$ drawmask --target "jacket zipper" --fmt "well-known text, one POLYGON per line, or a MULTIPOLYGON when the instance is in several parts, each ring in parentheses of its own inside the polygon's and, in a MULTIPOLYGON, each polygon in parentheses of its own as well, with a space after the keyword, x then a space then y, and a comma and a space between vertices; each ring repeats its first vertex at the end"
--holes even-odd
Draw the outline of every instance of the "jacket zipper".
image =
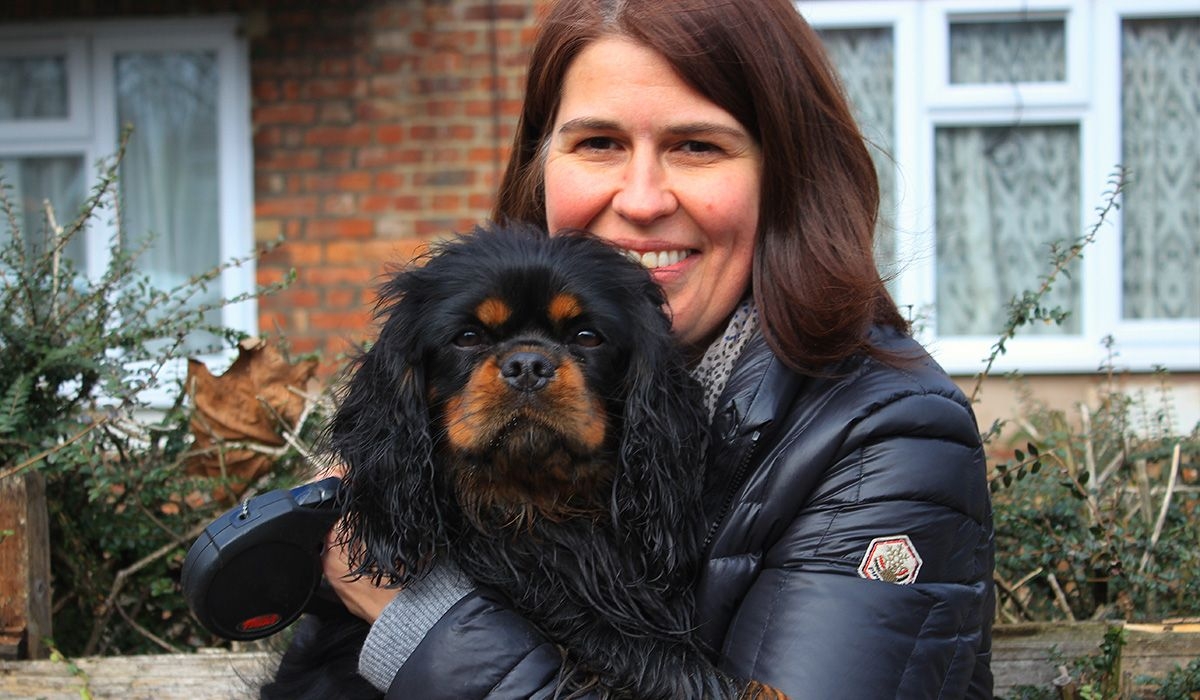
POLYGON ((700 551, 705 552, 728 513, 744 479, 751 459, 757 448, 761 432, 756 430, 749 436, 750 444, 747 448, 743 458, 735 471, 722 507, 718 512, 718 516, 714 520, 701 546, 700 551))

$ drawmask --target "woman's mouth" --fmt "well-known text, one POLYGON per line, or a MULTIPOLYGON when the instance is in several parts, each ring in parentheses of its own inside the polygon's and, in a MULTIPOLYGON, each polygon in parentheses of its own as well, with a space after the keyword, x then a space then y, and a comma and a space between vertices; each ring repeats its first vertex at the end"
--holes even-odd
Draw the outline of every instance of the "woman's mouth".
POLYGON ((632 260, 646 268, 652 270, 677 264, 692 254, 694 250, 687 249, 639 252, 623 248, 624 253, 632 260))

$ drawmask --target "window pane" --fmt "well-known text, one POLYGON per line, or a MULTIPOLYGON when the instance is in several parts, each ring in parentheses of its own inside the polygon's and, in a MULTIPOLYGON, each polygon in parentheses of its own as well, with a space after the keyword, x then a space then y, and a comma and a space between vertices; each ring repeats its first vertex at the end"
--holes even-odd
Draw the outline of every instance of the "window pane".
POLYGON ((984 21, 970 22, 952 21, 949 28, 950 84, 974 84, 1032 82, 1061 82, 1066 80, 1066 58, 1065 21, 1055 20, 984 21))
MULTIPOLYGON (((17 206, 17 223, 25 242, 26 254, 32 258, 44 251, 49 238, 44 202, 49 201, 53 208, 58 225, 65 227, 71 223, 80 212, 85 197, 84 158, 78 155, 42 156, 0 159, 0 174, 11 189, 8 194, 9 200, 17 206)), ((83 270, 85 244, 82 236, 76 235, 64 249, 66 257, 74 262, 77 270, 83 270)), ((11 238, 12 230, 6 217, 0 217, 0 237, 6 242, 11 238)))
POLYGON ((37 57, 11 57, 0 57, 0 121, 47 119, 62 119, 68 116, 66 59, 61 56, 37 57))
MULTIPOLYGON (((1050 243, 1071 244, 1082 234, 1079 218, 1079 128, 1071 126, 954 127, 937 129, 935 137, 936 196, 937 326, 939 335, 997 335, 1006 323, 1008 302, 1025 291, 1038 289, 1039 279, 1049 271, 1050 243)), ((1077 276, 1061 276, 1044 302, 1046 309, 1058 306, 1073 312, 1063 326, 1037 324, 1022 329, 1022 333, 1078 333, 1081 298, 1077 276)))
MULTIPOLYGON (((140 259, 140 266, 158 289, 171 290, 220 263, 217 139, 218 68, 214 52, 125 52, 117 55, 115 67, 119 124, 132 124, 133 130, 121 171, 124 206, 124 230, 135 246, 148 235, 154 242, 140 259)), ((212 303, 219 298, 218 285, 213 285, 197 303, 212 303)), ((210 316, 214 323, 220 319, 219 311, 210 316)))
POLYGON ((1123 164, 1130 170, 1129 180, 1123 196, 1123 317, 1130 319, 1176 319, 1200 317, 1200 73, 1196 72, 1200 55, 1200 18, 1124 21, 1122 29, 1122 118, 1123 164))
POLYGON ((895 262, 896 169, 892 156, 894 141, 894 74, 894 38, 890 27, 875 28, 827 29, 819 32, 831 58, 838 71, 863 133, 870 143, 881 191, 880 220, 876 238, 876 257, 882 272, 887 276, 897 273, 895 262))

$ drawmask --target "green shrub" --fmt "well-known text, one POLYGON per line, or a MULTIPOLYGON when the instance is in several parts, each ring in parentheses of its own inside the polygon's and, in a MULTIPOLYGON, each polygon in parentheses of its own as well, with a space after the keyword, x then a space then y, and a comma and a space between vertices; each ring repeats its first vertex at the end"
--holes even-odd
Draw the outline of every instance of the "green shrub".
MULTIPOLYGON (((121 152, 100 166, 99 179, 82 210, 67 226, 59 227, 52 207, 46 207, 46 230, 37 235, 20 230, 19 217, 0 172, 0 208, 7 220, 8 235, 0 252, 0 479, 33 468, 44 474, 50 520, 55 644, 64 654, 127 653, 178 648, 212 641, 192 621, 176 585, 184 552, 201 528, 225 507, 210 497, 222 480, 186 476, 182 466, 193 443, 181 379, 166 379, 165 370, 182 367, 187 339, 204 332, 229 347, 241 334, 208 323, 204 317, 214 307, 195 304, 194 298, 228 266, 243 264, 249 258, 230 261, 170 290, 156 289, 138 269, 138 251, 122 248, 120 231, 110 244, 111 259, 102 276, 89 280, 62 252, 102 214, 118 218, 116 184, 121 152), (169 407, 146 405, 146 390, 170 388, 178 399, 169 407)), ((280 467, 270 478, 286 480, 299 461, 294 454, 280 453, 280 467)), ((264 288, 221 303, 231 303, 272 290, 264 288)))
MULTIPOLYGON (((1095 406, 1079 404, 1075 416, 1045 406, 1025 394, 1013 441, 1018 445, 1009 461, 996 461, 992 480, 995 502, 998 582, 1002 620, 1111 619, 1149 621, 1200 614, 1200 530, 1195 525, 1200 508, 1194 475, 1200 454, 1200 428, 1179 436, 1167 422, 1158 420, 1151 431, 1137 421, 1142 416, 1170 416, 1169 392, 1164 392, 1153 405, 1146 396, 1131 397, 1120 391, 1110 362, 1095 406)), ((1159 380, 1168 387, 1169 376, 1162 372, 1159 380)))

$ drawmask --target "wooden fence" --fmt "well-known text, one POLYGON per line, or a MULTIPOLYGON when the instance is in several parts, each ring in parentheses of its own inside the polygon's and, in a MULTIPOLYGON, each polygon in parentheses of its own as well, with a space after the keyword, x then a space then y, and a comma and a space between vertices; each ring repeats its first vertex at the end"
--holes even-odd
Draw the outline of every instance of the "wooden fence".
MULTIPOLYGON (((266 652, 200 652, 191 654, 93 658, 70 660, 0 661, 0 699, 78 700, 86 688, 92 698, 119 698, 123 700, 190 700, 254 698, 259 684, 271 674, 276 657, 266 652)), ((1096 654, 1109 624, 1103 623, 999 625, 995 632, 995 658, 996 696, 1001 699, 1017 685, 1052 686, 1061 662, 1096 654)), ((1200 655, 1200 624, 1182 625, 1125 625, 1127 642, 1119 659, 1125 698, 1151 697, 1139 691, 1137 678, 1143 674, 1160 677, 1200 655)))

